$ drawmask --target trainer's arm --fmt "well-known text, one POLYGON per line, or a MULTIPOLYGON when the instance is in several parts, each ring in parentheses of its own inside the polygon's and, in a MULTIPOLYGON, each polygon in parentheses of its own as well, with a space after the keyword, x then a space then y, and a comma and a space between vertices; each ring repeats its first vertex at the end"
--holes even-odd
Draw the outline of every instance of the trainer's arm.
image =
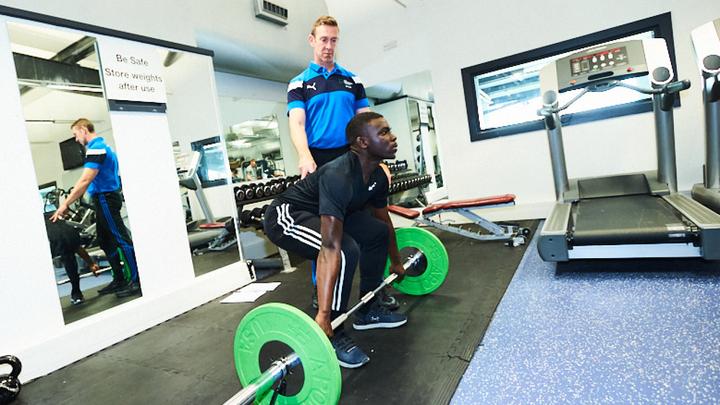
POLYGON ((317 262, 317 269, 318 313, 316 317, 316 321, 328 336, 333 336, 332 328, 330 323, 331 309, 333 298, 333 291, 339 273, 341 262, 341 251, 343 231, 343 222, 339 219, 333 216, 327 215, 321 215, 321 236, 322 240, 317 262))
POLYGON ((53 223, 64 216, 68 210, 68 206, 83 196, 90 184, 98 174, 99 170, 85 167, 80 178, 73 187, 72 191, 66 198, 50 219, 53 223))
POLYGON ((304 178, 308 174, 314 172, 317 166, 309 150, 306 129, 305 131, 306 115, 305 110, 301 108, 294 108, 289 111, 289 124, 291 139, 298 155, 298 167, 300 171, 301 178, 304 178))

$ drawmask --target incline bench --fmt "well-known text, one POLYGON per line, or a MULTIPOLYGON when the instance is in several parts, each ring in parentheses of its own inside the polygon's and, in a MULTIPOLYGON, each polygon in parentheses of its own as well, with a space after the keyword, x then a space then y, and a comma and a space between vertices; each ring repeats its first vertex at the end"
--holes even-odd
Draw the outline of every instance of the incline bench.
POLYGON ((500 225, 486 219, 472 212, 472 208, 486 208, 515 205, 515 195, 511 194, 472 199, 451 201, 439 204, 433 204, 424 208, 421 212, 415 210, 394 205, 387 207, 390 212, 415 221, 416 223, 425 225, 471 238, 484 241, 495 240, 507 241, 507 245, 518 246, 525 243, 531 230, 514 225, 500 225), (441 222, 440 214, 454 212, 465 217, 485 230, 490 233, 484 233, 468 230, 461 227, 447 225, 441 222))

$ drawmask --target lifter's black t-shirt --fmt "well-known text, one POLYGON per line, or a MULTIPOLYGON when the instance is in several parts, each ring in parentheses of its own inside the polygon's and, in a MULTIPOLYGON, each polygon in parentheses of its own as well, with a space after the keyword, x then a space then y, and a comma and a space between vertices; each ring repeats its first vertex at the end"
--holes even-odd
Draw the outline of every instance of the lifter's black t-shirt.
POLYGON ((309 175, 289 188, 275 200, 291 204, 293 208, 311 212, 318 215, 330 215, 342 220, 348 215, 356 211, 362 210, 368 203, 377 208, 387 207, 388 185, 388 180, 384 171, 378 166, 371 174, 367 183, 363 182, 362 169, 358 158, 351 150, 323 166, 315 172, 309 175))

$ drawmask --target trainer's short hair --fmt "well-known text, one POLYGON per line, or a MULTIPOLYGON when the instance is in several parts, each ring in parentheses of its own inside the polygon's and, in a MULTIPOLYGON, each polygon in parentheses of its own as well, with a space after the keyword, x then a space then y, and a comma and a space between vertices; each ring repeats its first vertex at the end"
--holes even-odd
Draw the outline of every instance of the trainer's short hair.
POLYGON ((339 30, 339 26, 337 20, 331 16, 324 15, 317 18, 312 27, 311 33, 314 37, 316 28, 323 25, 338 27, 339 30))
POLYGON ((84 118, 79 118, 81 119, 77 119, 71 126, 71 130, 72 129, 76 127, 83 127, 85 128, 91 133, 95 132, 94 128, 94 124, 88 119, 84 118))
POLYGON ((347 142, 351 145, 355 143, 356 139, 364 134, 363 130, 364 131, 369 122, 375 119, 379 118, 383 118, 383 115, 375 112, 370 111, 368 112, 363 112, 355 115, 350 121, 346 127, 346 138, 347 142))

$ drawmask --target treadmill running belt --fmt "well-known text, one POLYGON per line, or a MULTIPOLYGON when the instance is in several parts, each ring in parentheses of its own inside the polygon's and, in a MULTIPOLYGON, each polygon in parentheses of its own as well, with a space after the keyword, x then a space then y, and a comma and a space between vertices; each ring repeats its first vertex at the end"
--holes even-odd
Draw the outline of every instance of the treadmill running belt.
POLYGON ((661 197, 650 195, 627 196, 586 200, 580 200, 575 206, 575 226, 572 235, 572 244, 576 246, 593 245, 639 244, 666 243, 679 243, 694 242, 698 237, 683 222, 680 215, 661 197))

